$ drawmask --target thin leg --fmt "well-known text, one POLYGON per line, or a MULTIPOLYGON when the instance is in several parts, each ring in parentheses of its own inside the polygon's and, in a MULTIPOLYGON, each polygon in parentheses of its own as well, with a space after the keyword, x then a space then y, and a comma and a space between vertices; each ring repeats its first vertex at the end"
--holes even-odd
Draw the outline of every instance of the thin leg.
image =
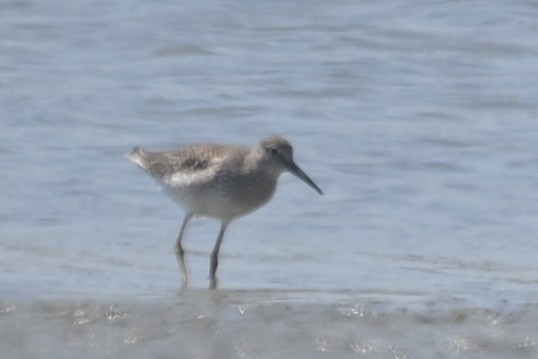
POLYGON ((187 287, 188 277, 186 265, 184 258, 184 250, 182 246, 181 241, 185 231, 186 226, 188 222, 192 217, 194 213, 187 213, 184 218, 182 224, 177 240, 175 248, 175 252, 176 256, 180 269, 183 278, 183 282, 182 287, 187 287))
POLYGON ((216 289, 217 285, 216 271, 218 266, 218 256, 224 233, 229 223, 230 222, 222 222, 217 239, 215 245, 211 254, 210 269, 210 289, 216 289))

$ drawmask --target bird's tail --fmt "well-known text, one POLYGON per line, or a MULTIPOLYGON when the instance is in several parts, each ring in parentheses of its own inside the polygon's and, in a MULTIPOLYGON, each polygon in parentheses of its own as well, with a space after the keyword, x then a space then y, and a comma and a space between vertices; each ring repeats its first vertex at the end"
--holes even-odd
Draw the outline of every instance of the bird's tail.
POLYGON ((145 169, 145 160, 144 162, 146 152, 145 150, 137 146, 138 147, 134 147, 130 153, 126 155, 127 160, 128 159, 140 167, 140 168, 145 169))

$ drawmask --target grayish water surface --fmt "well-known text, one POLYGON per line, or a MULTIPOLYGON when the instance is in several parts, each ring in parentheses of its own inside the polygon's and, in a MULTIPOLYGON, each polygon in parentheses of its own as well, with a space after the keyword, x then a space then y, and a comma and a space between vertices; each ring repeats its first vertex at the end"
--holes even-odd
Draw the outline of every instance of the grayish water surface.
POLYGON ((9 357, 36 358, 156 357, 213 358, 227 357, 504 358, 538 358, 538 152, 538 3, 530 1, 300 1, 183 3, 175 1, 81 1, 9 0, 0 2, 0 254, 0 346, 9 357), (186 238, 193 289, 179 294, 179 273, 172 249, 182 217, 180 209, 156 189, 155 184, 123 157, 134 145, 166 150, 182 144, 208 141, 254 145, 269 132, 285 135, 295 146, 296 160, 326 193, 322 198, 291 175, 282 176, 277 194, 268 206, 230 225, 221 253, 219 292, 206 292, 209 255, 219 224, 203 219, 193 221, 186 238))

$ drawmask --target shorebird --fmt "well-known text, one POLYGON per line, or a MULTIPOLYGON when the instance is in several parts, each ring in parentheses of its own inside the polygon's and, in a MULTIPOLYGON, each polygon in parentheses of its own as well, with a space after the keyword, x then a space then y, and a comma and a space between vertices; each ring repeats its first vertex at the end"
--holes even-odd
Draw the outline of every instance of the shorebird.
POLYGON ((265 205, 275 193, 278 177, 284 172, 289 172, 301 179, 322 196, 323 192, 293 160, 293 148, 287 140, 278 136, 270 136, 261 140, 259 144, 253 148, 231 145, 207 144, 193 144, 168 152, 152 152, 136 146, 127 157, 156 180, 163 190, 184 209, 185 214, 175 246, 175 252, 183 280, 182 287, 186 287, 188 282, 188 274, 184 256, 185 252, 182 245, 182 241, 188 221, 194 216, 203 216, 220 220, 220 229, 210 257, 210 289, 215 289, 217 285, 216 273, 219 253, 224 234, 228 226, 233 220, 246 215, 265 205))

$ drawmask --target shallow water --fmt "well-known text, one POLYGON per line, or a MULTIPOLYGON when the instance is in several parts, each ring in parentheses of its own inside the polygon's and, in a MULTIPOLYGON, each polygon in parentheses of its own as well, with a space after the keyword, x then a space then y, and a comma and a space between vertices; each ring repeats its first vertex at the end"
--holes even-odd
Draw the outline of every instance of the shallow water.
POLYGON ((135 0, 127 2, 27 0, 0 3, 0 157, 1 161, 0 250, 1 347, 12 357, 97 357, 101 356, 156 357, 295 357, 360 356, 377 358, 434 357, 536 358, 538 171, 536 140, 538 133, 538 42, 536 38, 538 6, 531 2, 430 2, 417 4, 396 0, 381 3, 368 1, 246 3, 241 1, 192 3, 135 0), (294 144, 296 160, 326 193, 322 198, 294 177, 283 175, 275 198, 263 209, 230 225, 221 251, 219 292, 206 292, 209 255, 219 224, 202 218, 192 222, 186 237, 187 258, 192 278, 192 290, 179 294, 180 277, 172 248, 181 220, 181 211, 158 190, 152 182, 123 156, 135 145, 166 150, 185 143, 211 141, 252 145, 269 132, 285 135, 294 144))
POLYGON ((423 302, 419 299, 384 294, 382 299, 375 299, 364 293, 343 292, 330 294, 326 292, 257 291, 197 291, 193 290, 176 298, 129 301, 125 302, 67 301, 42 302, 37 301, 0 305, 0 314, 5 324, 0 329, 4 343, 8 343, 6 357, 57 357, 59 352, 64 357, 90 358, 101 357, 211 358, 234 357, 277 358, 283 357, 320 358, 354 358, 358 356, 366 358, 477 358, 536 357, 535 343, 536 304, 515 309, 505 305, 495 310, 478 307, 464 300, 448 300, 423 302))
POLYGON ((377 299, 363 293, 344 292, 334 293, 306 291, 300 292, 263 290, 255 291, 200 291, 192 290, 173 299, 154 298, 123 302, 69 301, 35 301, 0 305, 0 313, 4 323, 0 329, 4 343, 9 343, 7 357, 73 357, 81 358, 108 357, 172 357, 195 358, 247 357, 266 358, 289 357, 320 358, 330 357, 399 358, 452 358, 456 357, 477 358, 536 357, 535 327, 537 308, 534 304, 515 309, 505 305, 495 310, 478 307, 464 300, 447 300, 424 302, 415 298, 386 294, 377 299))

